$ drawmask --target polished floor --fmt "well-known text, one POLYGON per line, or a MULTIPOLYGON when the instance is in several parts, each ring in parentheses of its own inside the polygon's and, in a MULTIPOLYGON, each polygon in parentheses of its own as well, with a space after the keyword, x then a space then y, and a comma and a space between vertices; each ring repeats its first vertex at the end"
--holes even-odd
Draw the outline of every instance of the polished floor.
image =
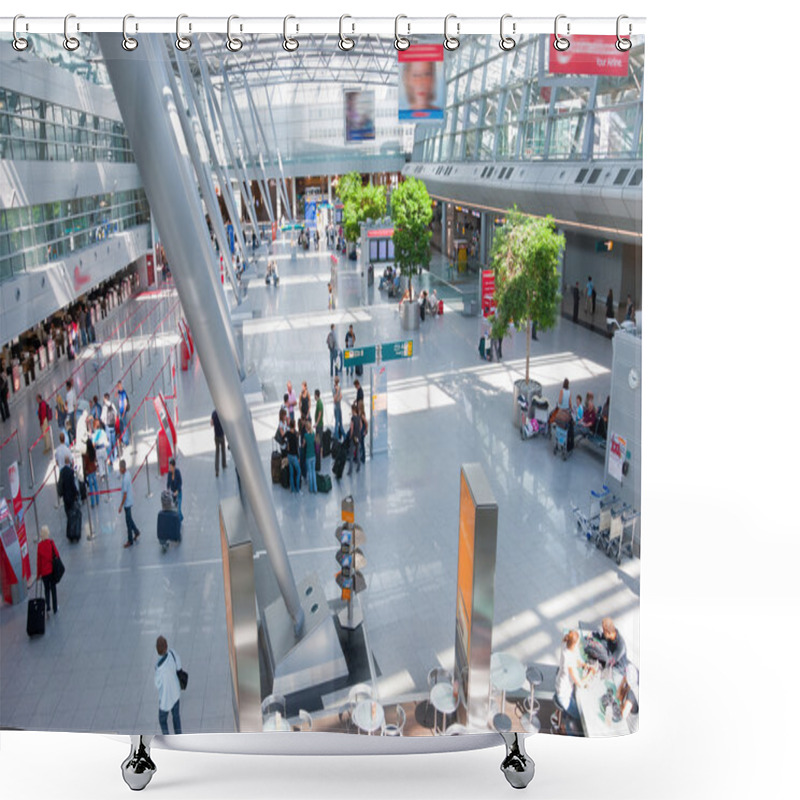
MULTIPOLYGON (((454 304, 413 333, 415 357, 388 363, 389 448, 325 494, 291 494, 277 486, 271 489, 295 577, 316 571, 331 601, 338 597, 335 529, 343 496, 353 494, 357 521, 366 532, 366 590, 359 595, 370 650, 381 669, 374 682, 381 702, 427 692, 426 676, 433 666, 453 666, 460 464, 478 462, 486 473, 499 506, 493 649, 510 652, 526 663, 556 664, 562 632, 578 623, 612 615, 627 642, 631 659, 638 665, 639 560, 625 560, 620 567, 576 535, 572 503, 588 508, 591 490, 603 484, 603 459, 582 445, 563 462, 542 438, 523 442, 512 422, 512 382, 524 376, 526 339, 520 332, 504 340, 502 363, 480 362, 477 347, 482 322, 454 304)), ((237 492, 232 465, 215 479, 210 395, 197 358, 178 376, 180 465, 184 481, 184 541, 163 555, 154 535, 161 484, 150 466, 151 494, 148 498, 145 469, 136 482, 134 516, 143 535, 136 547, 124 550, 124 519, 116 513, 117 495, 93 516, 94 539, 70 546, 65 542, 63 511, 40 502, 40 522, 48 522, 68 568, 59 590, 59 613, 48 619, 46 636, 31 641, 25 634, 25 604, 1 608, 0 622, 0 726, 32 729, 157 732, 157 700, 153 680, 156 636, 163 634, 180 654, 191 680, 180 704, 184 733, 234 730, 216 505, 219 498, 237 492)), ((281 279, 279 286, 264 286, 265 256, 259 255, 241 309, 244 359, 261 381, 264 399, 252 406, 254 426, 267 471, 280 401, 287 380, 321 390, 328 424, 333 422, 326 334, 335 322, 341 345, 348 324, 354 324, 358 345, 404 340, 397 309, 375 286, 367 306, 328 310, 329 253, 301 253, 294 259, 276 247, 281 279)), ((564 377, 569 377, 575 392, 604 398, 610 386, 612 341, 563 319, 531 345, 531 372, 552 402, 564 377)), ((154 437, 152 413, 148 425, 140 419, 135 466, 154 437)), ((345 403, 356 395, 349 378, 344 379, 345 403)), ((368 396, 370 369, 362 378, 368 396)))

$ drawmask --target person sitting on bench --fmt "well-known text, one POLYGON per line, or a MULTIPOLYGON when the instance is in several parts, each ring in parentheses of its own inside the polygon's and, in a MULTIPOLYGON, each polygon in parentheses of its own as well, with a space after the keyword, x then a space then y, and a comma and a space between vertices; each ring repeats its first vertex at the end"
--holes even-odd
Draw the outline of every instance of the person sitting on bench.
POLYGON ((593 435, 597 419, 597 410, 594 405, 592 392, 588 392, 586 396, 586 401, 584 406, 583 417, 576 425, 576 434, 585 435, 593 435))

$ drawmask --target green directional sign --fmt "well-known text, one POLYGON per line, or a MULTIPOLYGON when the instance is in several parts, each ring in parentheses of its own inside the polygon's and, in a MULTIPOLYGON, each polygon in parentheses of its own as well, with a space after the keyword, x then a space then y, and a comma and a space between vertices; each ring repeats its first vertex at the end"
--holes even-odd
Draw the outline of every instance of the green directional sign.
POLYGON ((413 357, 413 340, 394 342, 381 345, 381 355, 382 361, 394 360, 413 357))
POLYGON ((376 345, 359 348, 345 349, 343 352, 343 362, 345 367, 358 365, 371 364, 376 362, 376 345))

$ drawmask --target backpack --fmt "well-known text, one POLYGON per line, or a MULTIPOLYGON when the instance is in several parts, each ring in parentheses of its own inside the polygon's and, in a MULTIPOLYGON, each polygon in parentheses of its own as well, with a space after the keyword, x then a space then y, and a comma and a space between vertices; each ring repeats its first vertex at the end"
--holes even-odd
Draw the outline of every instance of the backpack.
POLYGON ((116 419, 116 413, 112 404, 109 403, 106 407, 105 422, 108 427, 114 427, 116 419))
POLYGON ((53 413, 52 408, 49 404, 46 404, 46 419, 49 421, 47 422, 52 421, 53 417, 53 413))

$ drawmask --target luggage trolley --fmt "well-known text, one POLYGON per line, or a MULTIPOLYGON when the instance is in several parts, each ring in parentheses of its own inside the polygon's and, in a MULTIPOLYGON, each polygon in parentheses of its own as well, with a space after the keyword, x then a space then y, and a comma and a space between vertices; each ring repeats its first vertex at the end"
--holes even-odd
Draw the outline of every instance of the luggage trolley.
POLYGON ((640 512, 632 508, 625 506, 615 517, 612 512, 612 519, 610 533, 605 549, 606 554, 614 559, 619 566, 624 555, 633 558, 633 550, 637 521, 640 516, 640 512))

